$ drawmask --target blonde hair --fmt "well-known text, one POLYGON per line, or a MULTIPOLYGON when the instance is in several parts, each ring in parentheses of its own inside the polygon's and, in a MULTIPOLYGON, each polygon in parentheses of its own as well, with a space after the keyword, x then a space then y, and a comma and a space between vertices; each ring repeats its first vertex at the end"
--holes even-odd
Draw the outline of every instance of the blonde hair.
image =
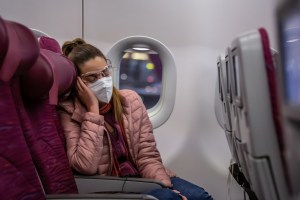
POLYGON ((123 108, 121 102, 121 98, 122 98, 120 93, 114 86, 113 88, 112 101, 114 113, 114 117, 117 122, 123 127, 124 127, 123 120, 123 108))

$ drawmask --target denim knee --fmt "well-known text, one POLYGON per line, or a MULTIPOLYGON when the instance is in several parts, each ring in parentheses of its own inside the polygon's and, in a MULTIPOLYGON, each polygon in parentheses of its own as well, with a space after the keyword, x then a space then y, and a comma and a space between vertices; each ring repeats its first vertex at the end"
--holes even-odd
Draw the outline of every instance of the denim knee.
POLYGON ((172 177, 171 180, 174 189, 179 191, 190 200, 213 200, 213 199, 203 188, 185 180, 178 177, 172 177))

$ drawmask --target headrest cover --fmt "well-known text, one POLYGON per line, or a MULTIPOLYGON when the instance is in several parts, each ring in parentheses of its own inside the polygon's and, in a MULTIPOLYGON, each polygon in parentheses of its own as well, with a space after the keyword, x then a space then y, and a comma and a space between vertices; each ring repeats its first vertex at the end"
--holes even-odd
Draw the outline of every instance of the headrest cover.
POLYGON ((7 30, 8 38, 8 49, 1 67, 0 68, 0 80, 7 82, 11 80, 15 73, 21 74, 30 68, 35 62, 38 57, 39 53, 39 47, 36 39, 32 32, 26 27, 20 24, 13 22, 8 21, 4 21, 7 30))
POLYGON ((21 87, 22 93, 25 99, 29 99, 31 101, 39 100, 47 98, 50 90, 53 84, 53 73, 50 64, 48 63, 46 58, 41 53, 35 64, 22 76, 21 77, 21 87))
POLYGON ((8 37, 6 28, 5 23, 5 22, 0 16, 0 48, 1 46, 0 51, 0 67, 4 59, 5 55, 7 51, 8 45, 8 37))
POLYGON ((62 53, 59 43, 54 39, 49 37, 43 36, 41 36, 39 40, 39 42, 40 48, 49 50, 57 53, 62 54, 62 53))
POLYGON ((49 50, 41 49, 39 58, 33 67, 24 74, 21 79, 21 85, 23 92, 24 97, 31 100, 37 100, 47 98, 49 98, 49 103, 53 105, 57 105, 59 96, 63 95, 70 91, 76 81, 76 70, 74 65, 69 59, 64 56, 49 50))
POLYGON ((49 103, 55 105, 57 105, 58 101, 58 97, 65 94, 69 92, 76 82, 77 75, 75 66, 74 65, 69 59, 64 56, 51 51, 45 49, 41 49, 41 54, 45 56, 52 69, 52 70, 54 77, 54 81, 49 94, 49 103))

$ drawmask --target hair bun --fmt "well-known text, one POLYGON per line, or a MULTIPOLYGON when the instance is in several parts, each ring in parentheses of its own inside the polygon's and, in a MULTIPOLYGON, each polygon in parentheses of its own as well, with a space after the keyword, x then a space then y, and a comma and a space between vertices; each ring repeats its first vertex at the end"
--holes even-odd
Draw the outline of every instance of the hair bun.
POLYGON ((72 41, 74 44, 79 45, 86 44, 86 43, 83 39, 79 38, 77 38, 72 41))
POLYGON ((64 42, 63 47, 62 45, 62 50, 64 55, 67 56, 71 53, 74 48, 80 45, 86 44, 86 43, 83 39, 79 38, 75 38, 74 40, 70 41, 68 41, 64 42))

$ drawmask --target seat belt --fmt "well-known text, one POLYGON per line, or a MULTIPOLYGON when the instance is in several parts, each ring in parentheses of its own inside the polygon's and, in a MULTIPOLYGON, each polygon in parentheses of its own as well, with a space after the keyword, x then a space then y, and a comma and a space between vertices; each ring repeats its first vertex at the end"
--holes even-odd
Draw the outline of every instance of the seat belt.
POLYGON ((251 188, 249 183, 246 179, 244 175, 241 171, 237 163, 234 163, 229 166, 229 170, 231 174, 240 186, 245 190, 248 195, 250 200, 258 200, 256 196, 254 191, 251 188))

